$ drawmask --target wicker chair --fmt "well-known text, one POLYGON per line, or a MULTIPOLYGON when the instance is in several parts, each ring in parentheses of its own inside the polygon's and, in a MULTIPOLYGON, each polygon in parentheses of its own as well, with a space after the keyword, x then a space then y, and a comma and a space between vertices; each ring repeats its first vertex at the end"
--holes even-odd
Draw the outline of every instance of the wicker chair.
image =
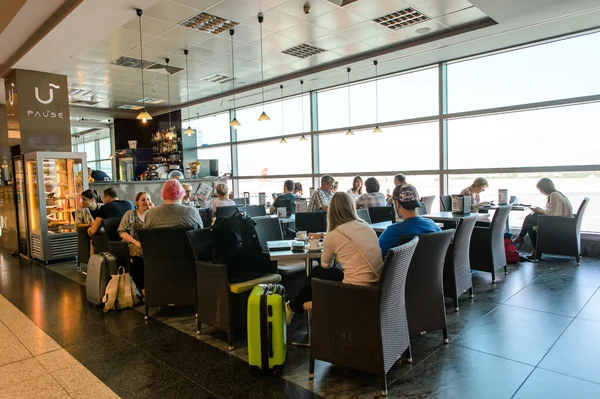
POLYGON ((210 262, 210 228, 187 231, 189 246, 192 250, 195 261, 195 281, 197 288, 197 335, 201 330, 201 322, 228 333, 229 350, 234 350, 233 341, 238 333, 245 333, 247 317, 247 301, 250 293, 256 285, 261 284, 278 283, 281 279, 280 275, 268 274, 259 278, 229 285, 226 266, 222 264, 215 264, 210 262))
POLYGON ((307 231, 308 233, 327 232, 327 220, 326 222, 327 212, 303 212, 301 213, 295 213, 295 224, 297 231, 307 231))
POLYGON ((148 307, 171 306, 179 306, 192 305, 197 310, 196 272, 194 255, 186 234, 189 228, 178 227, 170 228, 146 228, 137 230, 144 253, 145 309, 145 318, 148 319, 148 307))
POLYGON ((444 196, 440 196, 440 203, 441 211, 448 211, 448 212, 452 211, 452 197, 448 195, 442 195, 444 196))
MULTIPOLYGON (((443 287, 443 279, 444 263, 448 248, 454 236, 455 229, 451 229, 440 232, 419 235, 419 242, 416 249, 408 272, 406 288, 406 305, 410 336, 417 337, 431 331, 442 330, 444 343, 448 342, 445 306, 443 287)), ((404 242, 413 237, 406 237, 401 241, 404 242)))
POLYGON ((540 260, 543 253, 557 254, 576 257, 577 265, 580 265, 581 249, 580 235, 582 219, 589 202, 589 198, 585 197, 580 206, 578 211, 573 218, 557 217, 540 215, 538 221, 538 226, 537 230, 538 234, 536 249, 537 256, 540 260))
POLYGON ((385 221, 390 221, 395 222, 395 218, 394 211, 392 206, 386 206, 382 207, 369 207, 368 210, 371 222, 372 223, 377 223, 385 221))
POLYGON ((476 225, 472 234, 470 248, 470 262, 472 270, 484 271, 492 273, 492 282, 495 282, 496 270, 503 267, 505 274, 508 274, 507 264, 504 243, 504 235, 506 224, 512 205, 501 205, 496 209, 491 223, 489 227, 485 227, 476 225))
POLYGON ((238 207, 239 211, 246 213, 247 216, 250 217, 265 216, 266 214, 266 209, 264 205, 249 205, 242 207, 238 207))
POLYGON ((380 375, 381 392, 387 395, 387 382, 386 375, 403 353, 407 351, 408 363, 412 362, 405 304, 405 285, 410 262, 419 239, 414 237, 410 242, 391 249, 386 257, 378 287, 365 287, 315 279, 312 281, 313 293, 311 324, 312 328, 309 370, 309 378, 314 378, 314 363, 316 359, 380 375))
POLYGON ((129 265, 129 251, 127 243, 123 241, 108 241, 108 246, 109 252, 115 257, 117 262, 117 266, 122 266, 128 271, 130 270, 129 265))
POLYGON ((88 264, 91 250, 90 239, 89 235, 87 233, 87 226, 82 228, 77 228, 77 269, 80 273, 82 270, 81 264, 88 264))
POLYGON ((216 218, 223 217, 230 217, 239 210, 237 205, 232 205, 234 206, 225 206, 217 207, 216 209, 215 216, 216 218))
POLYGON ((443 282, 444 295, 454 300, 456 310, 459 310, 458 301, 458 297, 468 290, 472 299, 473 293, 469 255, 471 237, 473 229, 477 220, 477 216, 473 215, 461 218, 456 229, 453 241, 450 245, 447 253, 444 267, 443 282))
POLYGON ((436 196, 434 195, 430 196, 423 197, 422 196, 421 201, 427 214, 431 213, 432 207, 434 201, 436 196))
POLYGON ((371 220, 368 209, 358 209, 357 212, 358 217, 362 220, 369 224, 373 223, 371 221, 371 220))

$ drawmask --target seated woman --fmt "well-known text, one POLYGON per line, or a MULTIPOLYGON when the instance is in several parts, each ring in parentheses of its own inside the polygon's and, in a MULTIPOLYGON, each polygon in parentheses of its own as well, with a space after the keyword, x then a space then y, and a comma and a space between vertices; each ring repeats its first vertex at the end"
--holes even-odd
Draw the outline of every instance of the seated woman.
POLYGON ((130 274, 136 285, 141 291, 144 287, 144 267, 142 255, 142 250, 137 233, 138 229, 144 228, 145 224, 145 217, 147 212, 153 205, 147 192, 138 192, 135 198, 135 204, 137 209, 127 211, 122 218, 117 231, 122 240, 126 242, 128 246, 130 266, 130 274))
POLYGON ((145 219, 145 228, 173 227, 188 227, 194 229, 202 228, 203 224, 198 211, 193 207, 182 205, 181 202, 185 192, 182 186, 177 179, 170 179, 164 185, 161 194, 163 200, 163 204, 149 210, 145 219))
POLYGON ((532 213, 527 216, 524 220, 521 231, 518 236, 514 241, 515 244, 524 244, 524 238, 528 233, 531 240, 533 248, 532 254, 526 258, 530 260, 537 260, 536 250, 537 238, 537 231, 533 228, 537 226, 539 215, 569 217, 573 217, 573 212, 571 204, 567 197, 556 189, 552 181, 547 178, 542 178, 537 184, 538 190, 547 197, 547 201, 545 209, 537 207, 531 208, 532 213))
POLYGON ((293 194, 295 194, 298 198, 302 198, 303 196, 303 187, 301 183, 302 182, 296 182, 294 185, 293 194))
POLYGON ((219 198, 212 200, 212 206, 213 216, 217 215, 216 214, 216 208, 223 206, 232 206, 236 205, 234 201, 228 198, 228 194, 229 190, 227 185, 224 183, 219 183, 215 186, 215 190, 219 198))
POLYGON ((473 209, 477 208, 480 202, 480 193, 484 191, 485 189, 489 187, 488 183, 486 179, 482 177, 477 177, 470 186, 464 189, 460 193, 460 195, 465 196, 471 196, 471 208, 473 209))
POLYGON ((185 193, 183 198, 182 199, 182 203, 183 205, 194 206, 194 203, 191 197, 192 197, 192 187, 191 185, 186 183, 182 183, 182 187, 184 188, 185 193))
POLYGON ((379 182, 374 178, 370 176, 365 182, 366 193, 361 195, 356 201, 356 207, 366 209, 370 207, 378 207, 387 205, 386 198, 384 194, 379 192, 380 188, 379 182))
POLYGON ((98 196, 93 190, 89 189, 81 192, 81 207, 77 208, 75 212, 75 223, 77 228, 89 228, 93 223, 95 219, 102 204, 98 202, 98 196))
POLYGON ((351 195, 354 201, 356 201, 363 193, 363 181, 361 177, 359 176, 355 176, 353 180, 353 186, 346 192, 351 195))
POLYGON ((303 314, 303 304, 312 300, 311 278, 316 278, 334 281, 341 281, 348 284, 367 286, 377 285, 383 264, 381 252, 376 233, 365 222, 358 218, 354 202, 351 196, 345 192, 338 192, 333 195, 330 202, 327 215, 328 223, 328 232, 323 243, 323 253, 321 259, 321 266, 315 267, 307 278, 305 284, 295 298, 286 304, 286 320, 288 324, 295 313, 303 314), (341 267, 341 270, 332 264, 334 256, 341 267))

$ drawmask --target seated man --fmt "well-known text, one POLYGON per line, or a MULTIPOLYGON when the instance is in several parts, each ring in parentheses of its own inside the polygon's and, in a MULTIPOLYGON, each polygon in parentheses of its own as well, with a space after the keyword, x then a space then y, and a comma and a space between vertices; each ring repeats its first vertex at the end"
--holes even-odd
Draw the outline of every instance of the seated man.
MULTIPOLYGON (((293 193, 294 187, 294 182, 291 180, 285 180, 283 188, 283 194, 278 196, 273 203, 270 209, 270 214, 274 214, 277 210, 278 207, 286 206, 284 201, 287 200, 291 201, 295 201, 298 197, 293 193)), ((291 211, 288 209, 288 213, 291 211)))
POLYGON ((324 175, 321 179, 321 187, 315 190, 310 199, 308 210, 310 212, 317 212, 322 211, 326 212, 328 209, 329 203, 333 194, 332 191, 335 180, 332 176, 328 175, 324 175))
POLYGON ((442 231, 432 220, 424 218, 418 215, 416 208, 421 207, 421 203, 418 200, 418 194, 414 186, 407 184, 395 186, 392 197, 397 214, 403 219, 403 222, 393 224, 387 227, 379 238, 379 244, 381 248, 384 259, 389 249, 398 246, 401 237, 442 231))
POLYGON ((91 237, 99 231, 102 226, 102 220, 110 218, 122 218, 127 211, 135 209, 133 205, 130 201, 124 200, 119 200, 117 192, 114 188, 110 187, 103 191, 103 197, 104 205, 100 208, 92 225, 88 229, 88 235, 91 237))
POLYGON ((104 172, 100 170, 95 170, 89 167, 88 168, 88 175, 92 178, 97 182, 106 181, 111 181, 110 177, 104 172))
POLYGON ((198 229, 203 227, 203 223, 198 211, 194 207, 186 206, 181 203, 185 193, 184 189, 177 179, 170 179, 164 184, 161 195, 164 203, 149 210, 145 217, 145 228, 173 227, 187 227, 193 229, 198 229))

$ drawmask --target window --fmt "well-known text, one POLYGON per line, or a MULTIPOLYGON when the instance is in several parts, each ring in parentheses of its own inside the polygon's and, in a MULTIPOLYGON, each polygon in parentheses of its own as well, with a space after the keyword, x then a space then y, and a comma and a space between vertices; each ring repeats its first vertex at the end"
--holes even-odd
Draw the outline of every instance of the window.
POLYGON ((600 103, 588 104, 493 115, 452 120, 448 121, 449 141, 449 169, 543 166, 564 165, 582 165, 598 163, 597 149, 600 148, 600 137, 597 133, 597 117, 600 113, 600 103))
MULTIPOLYGON (((95 146, 96 142, 94 141, 89 141, 91 142, 87 142, 83 143, 83 151, 86 152, 87 156, 87 161, 89 162, 93 161, 97 159, 96 148, 95 146)), ((80 147, 81 149, 81 144, 80 147)))
MULTIPOLYGON (((259 204, 259 193, 264 192, 266 195, 266 202, 271 205, 274 200, 272 194, 278 194, 283 192, 283 185, 286 178, 278 178, 274 179, 241 179, 239 182, 239 187, 240 197, 245 192, 249 192, 250 196, 250 204, 259 204)), ((302 197, 309 198, 309 190, 312 185, 312 179, 309 177, 299 177, 290 179, 295 182, 299 182, 302 184, 304 193, 302 197)))
MULTIPOLYGON (((572 205, 574 213, 576 213, 584 197, 589 197, 591 201, 586 211, 582 225, 582 230, 589 231, 600 231, 600 207, 593 205, 600 203, 600 186, 598 182, 600 178, 600 172, 562 172, 540 173, 517 173, 511 174, 505 173, 489 174, 484 176, 488 181, 490 187, 480 194, 481 201, 498 201, 498 189, 507 189, 509 197, 516 196, 519 203, 545 208, 546 203, 546 197, 539 193, 536 187, 537 182, 544 177, 551 178, 557 189, 568 197, 572 205)), ((478 175, 449 175, 449 192, 455 194, 471 184, 478 175)), ((509 216, 510 228, 520 228, 525 217, 530 211, 512 211, 509 216)))
POLYGON ((109 176, 111 180, 113 179, 112 168, 112 161, 108 160, 109 161, 104 161, 96 162, 96 168, 94 169, 101 170, 104 172, 109 176))
POLYGON ((245 144, 238 145, 238 172, 240 176, 255 176, 288 175, 286 174, 295 175, 308 174, 312 172, 311 163, 311 141, 309 136, 306 141, 300 141, 299 138, 289 138, 287 143, 283 144, 277 140, 265 141, 257 143, 245 144))
POLYGON ((110 135, 110 131, 108 128, 100 129, 81 135, 76 128, 74 134, 72 137, 72 149, 76 152, 85 152, 87 156, 87 166, 93 169, 104 171, 111 179, 113 178, 112 163, 110 156, 112 153, 112 145, 110 135))
POLYGON ((438 169, 439 161, 439 139, 437 122, 426 123, 382 128, 382 133, 372 133, 372 130, 355 131, 353 136, 347 136, 343 133, 320 135, 319 140, 319 153, 320 171, 327 173, 361 171, 368 172, 379 171, 430 170, 438 169))
POLYGON ((450 113, 560 99, 596 94, 600 94, 600 81, 597 76, 600 59, 600 34, 596 33, 568 39, 455 63, 448 65, 448 108, 450 113))
MULTIPOLYGON (((199 119, 190 120, 189 124, 192 129, 196 130, 196 141, 197 147, 201 147, 202 145, 224 143, 230 142, 229 112, 206 116, 199 119)), ((187 123, 183 121, 183 130, 187 129, 187 123)))
POLYGON ((228 146, 208 147, 201 147, 197 149, 197 159, 202 160, 214 159, 218 160, 218 164, 219 176, 221 176, 225 173, 231 173, 231 146, 227 145, 228 146))
POLYGON ((108 159, 110 156, 112 152, 111 147, 111 143, 110 138, 106 138, 98 140, 99 148, 99 159, 108 159))
MULTIPOLYGON (((438 100, 438 67, 380 79, 378 83, 379 122, 383 122, 437 115, 439 107, 438 100)), ((318 92, 318 130, 326 130, 348 126, 348 88, 346 86, 318 92)), ((375 80, 363 83, 350 85, 350 124, 354 126, 359 125, 372 124, 376 123, 375 80)))
POLYGON ((282 105, 281 101, 277 101, 265 104, 264 110, 271 119, 268 121, 259 122, 258 119, 263 109, 262 105, 255 106, 248 108, 237 110, 236 117, 241 124, 237 129, 237 140, 240 141, 261 138, 273 137, 302 132, 304 126, 304 131, 310 131, 310 99, 308 95, 304 95, 283 100, 283 133, 282 130, 282 105))

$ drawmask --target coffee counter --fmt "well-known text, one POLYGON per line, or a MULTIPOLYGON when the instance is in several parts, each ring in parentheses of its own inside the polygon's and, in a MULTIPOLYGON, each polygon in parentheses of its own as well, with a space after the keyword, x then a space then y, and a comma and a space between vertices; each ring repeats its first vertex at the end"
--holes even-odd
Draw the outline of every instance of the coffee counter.
MULTIPOLYGON (((119 199, 128 200, 134 203, 136 194, 141 191, 147 192, 150 196, 152 202, 156 205, 162 204, 161 193, 162 188, 166 180, 153 180, 149 181, 129 181, 115 182, 111 181, 103 182, 97 182, 89 183, 89 188, 97 191, 99 195, 102 195, 102 191, 109 187, 114 187, 117 191, 119 199)), ((222 179, 215 178, 211 179, 180 179, 180 183, 186 183, 192 185, 192 194, 194 194, 199 186, 204 182, 211 184, 217 181, 224 181, 229 185, 230 182, 225 178, 222 179)))

